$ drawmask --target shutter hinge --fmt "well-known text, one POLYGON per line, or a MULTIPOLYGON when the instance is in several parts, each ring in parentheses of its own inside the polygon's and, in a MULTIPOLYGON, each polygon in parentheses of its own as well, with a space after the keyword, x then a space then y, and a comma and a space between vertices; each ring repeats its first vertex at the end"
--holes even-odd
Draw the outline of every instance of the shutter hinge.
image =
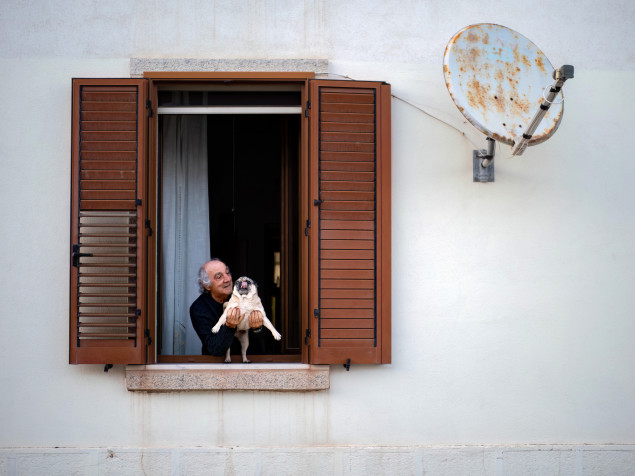
POLYGON ((105 364, 104 371, 104 372, 108 372, 113 366, 113 364, 105 364))
POLYGON ((319 318, 320 316, 320 310, 318 309, 314 309, 314 316, 315 318, 319 318))
POLYGON ((135 201, 135 205, 137 206, 141 206, 142 204, 142 199, 138 198, 135 201))
POLYGON ((319 206, 322 202, 323 204, 323 200, 321 199, 314 199, 314 206, 319 206))
POLYGON ((309 109, 311 109, 311 102, 309 99, 306 104, 306 107, 304 113, 304 117, 309 117, 309 109))
POLYGON ((346 371, 350 371, 351 361, 351 360, 352 359, 348 358, 346 363, 342 365, 346 368, 346 371))
POLYGON ((151 100, 147 99, 146 102, 146 107, 149 111, 149 117, 153 117, 153 113, 151 100))
POLYGON ((78 244, 73 244, 72 249, 72 264, 75 268, 79 266, 79 258, 82 257, 91 257, 94 255, 91 253, 81 253, 80 250, 80 245, 78 244))
POLYGON ((150 337, 150 333, 149 329, 145 329, 144 334, 144 338, 145 336, 148 340, 148 345, 152 345, 152 338, 150 337))
POLYGON ((145 226, 147 230, 148 228, 148 236, 152 236, 153 231, 152 230, 151 225, 151 221, 148 219, 145 220, 145 226))
POLYGON ((311 223, 310 219, 307 219, 306 221, 306 225, 304 231, 305 236, 308 236, 309 232, 309 228, 311 227, 311 223))
POLYGON ((305 345, 309 345, 309 340, 311 336, 311 331, 310 329, 306 329, 305 340, 305 345))
POLYGON ((136 309, 135 312, 135 319, 138 319, 139 318, 141 314, 141 310, 140 309, 136 309))

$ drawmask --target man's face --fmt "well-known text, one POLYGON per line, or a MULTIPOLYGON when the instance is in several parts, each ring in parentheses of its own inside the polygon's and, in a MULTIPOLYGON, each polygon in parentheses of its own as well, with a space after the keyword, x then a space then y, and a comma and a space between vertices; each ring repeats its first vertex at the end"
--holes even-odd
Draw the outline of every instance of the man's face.
POLYGON ((211 261, 206 264, 205 269, 210 279, 211 283, 208 289, 215 300, 219 302, 225 302, 232 292, 233 285, 231 273, 228 267, 222 261, 211 261))

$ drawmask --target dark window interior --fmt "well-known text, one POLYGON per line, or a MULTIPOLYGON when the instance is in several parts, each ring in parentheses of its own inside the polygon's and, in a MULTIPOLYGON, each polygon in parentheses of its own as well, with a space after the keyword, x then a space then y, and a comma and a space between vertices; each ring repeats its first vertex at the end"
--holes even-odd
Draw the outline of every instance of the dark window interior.
MULTIPOLYGON (((298 142, 297 117, 277 115, 215 115, 208 117, 210 220, 211 234, 210 253, 230 264, 234 279, 247 274, 259 284, 259 294, 269 318, 288 340, 285 346, 274 340, 268 331, 259 332, 254 339, 250 339, 250 354, 284 353, 293 349, 300 350, 297 318, 285 323, 289 309, 285 309, 281 270, 276 273, 276 261, 281 265, 297 253, 297 182, 298 142), (293 230, 285 240, 288 244, 283 256, 283 230, 293 230), (284 215, 292 217, 291 222, 282 227, 284 215), (291 207, 292 213, 285 213, 285 207, 291 207), (288 143, 293 137, 293 144, 288 143)), ((297 264, 294 272, 285 278, 297 284, 297 264)), ((288 303, 297 310, 297 299, 288 303)), ((239 344, 235 340, 236 352, 239 352, 239 344)))

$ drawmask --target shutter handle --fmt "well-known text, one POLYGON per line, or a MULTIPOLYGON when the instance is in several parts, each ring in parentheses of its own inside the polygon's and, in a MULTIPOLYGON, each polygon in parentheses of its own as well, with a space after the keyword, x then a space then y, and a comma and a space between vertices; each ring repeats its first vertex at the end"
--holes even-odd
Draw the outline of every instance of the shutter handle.
POLYGON ((319 206, 322 202, 323 204, 323 200, 321 199, 314 199, 314 206, 319 206))

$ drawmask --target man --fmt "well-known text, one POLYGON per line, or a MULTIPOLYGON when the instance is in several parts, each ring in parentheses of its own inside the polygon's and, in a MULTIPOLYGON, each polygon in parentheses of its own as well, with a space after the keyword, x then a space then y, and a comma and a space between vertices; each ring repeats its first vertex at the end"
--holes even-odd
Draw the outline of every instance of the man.
MULTIPOLYGON (((201 294, 192 304, 190 308, 190 315, 193 326, 202 343, 202 354, 206 355, 223 356, 231 345, 237 326, 244 317, 237 308, 230 310, 227 316, 226 324, 222 325, 218 333, 214 334, 210 331, 218 321, 223 312, 223 303, 229 299, 233 290, 232 276, 228 267, 220 259, 213 258, 201 266, 198 277, 199 287, 201 294)), ((263 322, 261 313, 257 311, 249 314, 249 323, 251 329, 260 328, 263 322)))

